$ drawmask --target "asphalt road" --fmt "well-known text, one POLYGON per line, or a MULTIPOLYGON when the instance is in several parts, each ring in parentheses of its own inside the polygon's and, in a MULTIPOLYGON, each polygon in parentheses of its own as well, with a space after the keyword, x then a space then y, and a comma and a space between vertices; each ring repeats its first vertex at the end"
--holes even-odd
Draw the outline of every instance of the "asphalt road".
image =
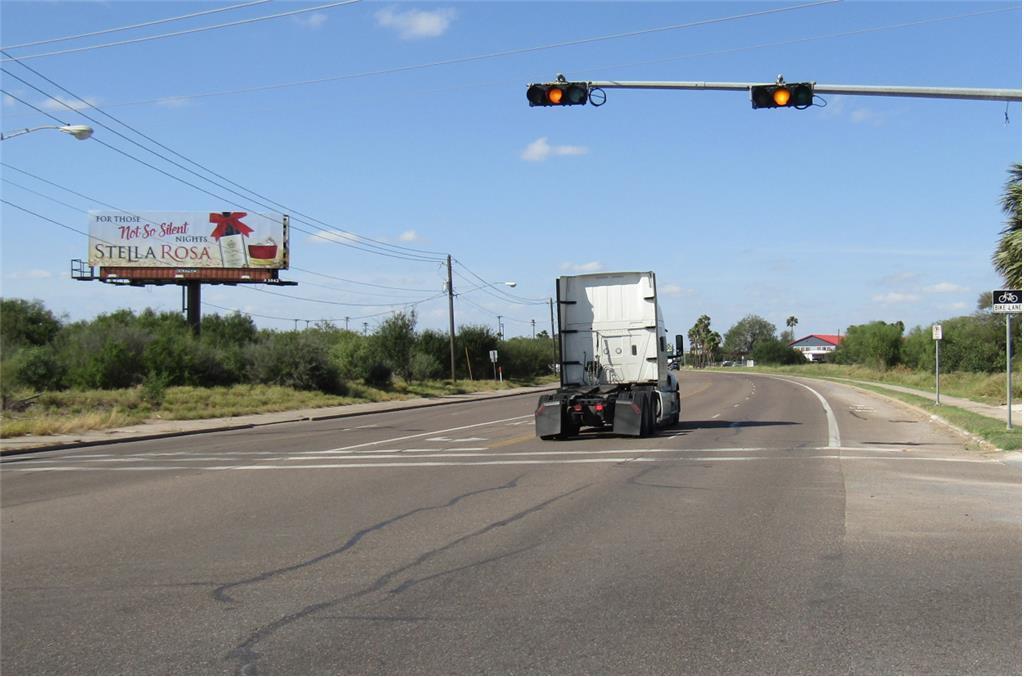
POLYGON ((743 375, 684 373, 681 425, 644 440, 593 433, 563 442, 542 442, 533 435, 534 396, 23 456, 1 462, 0 672, 4 674, 764 674, 1021 674, 1021 465, 1018 457, 967 450, 960 439, 908 409, 836 384, 743 375))

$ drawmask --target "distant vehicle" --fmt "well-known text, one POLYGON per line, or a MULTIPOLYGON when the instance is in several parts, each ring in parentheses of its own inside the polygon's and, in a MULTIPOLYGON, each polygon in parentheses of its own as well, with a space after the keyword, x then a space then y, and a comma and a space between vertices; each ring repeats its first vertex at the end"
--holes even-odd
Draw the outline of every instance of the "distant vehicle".
POLYGON ((581 426, 611 428, 614 433, 635 437, 646 437, 653 434, 656 428, 677 425, 681 408, 677 376, 670 371, 663 318, 657 302, 655 273, 651 272, 623 272, 560 277, 556 282, 561 360, 560 387, 554 394, 541 395, 535 414, 536 433, 542 440, 561 439, 578 434, 581 426))
POLYGON ((723 367, 729 367, 734 366, 734 362, 732 361, 726 360, 721 363, 722 368, 723 367))

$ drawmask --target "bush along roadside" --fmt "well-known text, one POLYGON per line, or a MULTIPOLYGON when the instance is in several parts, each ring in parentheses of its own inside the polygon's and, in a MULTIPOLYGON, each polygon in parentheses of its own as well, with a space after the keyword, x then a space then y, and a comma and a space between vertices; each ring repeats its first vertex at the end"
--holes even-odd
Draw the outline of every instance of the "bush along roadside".
POLYGON ((69 322, 56 317, 38 301, 0 298, 0 356, 0 392, 4 404, 0 420, 0 436, 110 427, 138 422, 150 417, 171 418, 214 417, 488 389, 493 368, 488 353, 497 349, 505 378, 523 386, 552 375, 551 340, 547 335, 503 341, 486 326, 461 326, 455 340, 455 385, 441 381, 451 374, 448 333, 434 330, 417 331, 415 314, 394 313, 369 334, 347 331, 326 323, 300 331, 259 330, 250 317, 239 314, 204 316, 201 336, 193 335, 180 313, 120 310, 87 321, 69 322), (237 406, 223 406, 205 395, 210 391, 236 402, 237 406), (175 406, 181 392, 193 392, 189 406, 175 406), (272 394, 270 403, 253 393, 272 394))

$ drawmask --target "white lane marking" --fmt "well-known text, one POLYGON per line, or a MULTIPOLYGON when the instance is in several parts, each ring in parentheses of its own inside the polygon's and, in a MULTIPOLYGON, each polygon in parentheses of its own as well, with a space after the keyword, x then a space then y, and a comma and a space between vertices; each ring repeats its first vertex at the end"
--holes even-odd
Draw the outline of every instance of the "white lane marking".
POLYGON ((462 442, 485 441, 488 439, 486 438, 477 437, 457 438, 450 438, 441 436, 443 437, 437 437, 427 438, 426 441, 433 442, 462 442))
POLYGON ((437 435, 484 426, 510 422, 525 419, 533 418, 533 413, 528 415, 520 416, 504 419, 490 421, 423 433, 393 438, 332 449, 320 453, 327 453, 350 450, 368 446, 373 446, 379 444, 391 443, 405 440, 437 435))
POLYGON ((515 465, 552 465, 604 463, 609 464, 652 462, 657 463, 682 462, 732 462, 788 460, 796 461, 813 460, 857 461, 861 460, 876 461, 884 460, 976 464, 1001 464, 995 460, 934 457, 935 458, 909 457, 846 456, 835 454, 811 456, 760 456, 660 458, 628 456, 624 457, 555 460, 551 459, 528 460, 524 459, 485 461, 432 461, 373 463, 350 463, 295 465, 209 466, 205 467, 175 466, 118 467, 112 468, 103 467, 75 466, 39 468, 12 468, 4 472, 26 472, 93 471, 111 472, 122 471, 212 470, 217 471, 260 470, 299 470, 385 468, 515 465))
POLYGON ((770 378, 783 381, 800 386, 808 390, 815 395, 821 404, 826 414, 828 429, 828 448, 841 448, 841 443, 837 421, 832 409, 827 401, 818 391, 803 383, 780 377, 772 376, 770 378))

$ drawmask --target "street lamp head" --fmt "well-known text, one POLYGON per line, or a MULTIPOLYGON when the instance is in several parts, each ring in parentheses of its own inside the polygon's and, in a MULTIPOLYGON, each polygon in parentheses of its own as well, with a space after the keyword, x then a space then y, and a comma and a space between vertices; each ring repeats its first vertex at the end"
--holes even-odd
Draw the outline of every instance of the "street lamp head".
POLYGON ((67 125, 59 127, 60 131, 67 133, 73 136, 78 140, 85 140, 91 137, 94 129, 86 125, 67 125))
POLYGON ((517 282, 513 281, 508 281, 503 283, 505 284, 505 285, 513 288, 517 286, 517 282))

